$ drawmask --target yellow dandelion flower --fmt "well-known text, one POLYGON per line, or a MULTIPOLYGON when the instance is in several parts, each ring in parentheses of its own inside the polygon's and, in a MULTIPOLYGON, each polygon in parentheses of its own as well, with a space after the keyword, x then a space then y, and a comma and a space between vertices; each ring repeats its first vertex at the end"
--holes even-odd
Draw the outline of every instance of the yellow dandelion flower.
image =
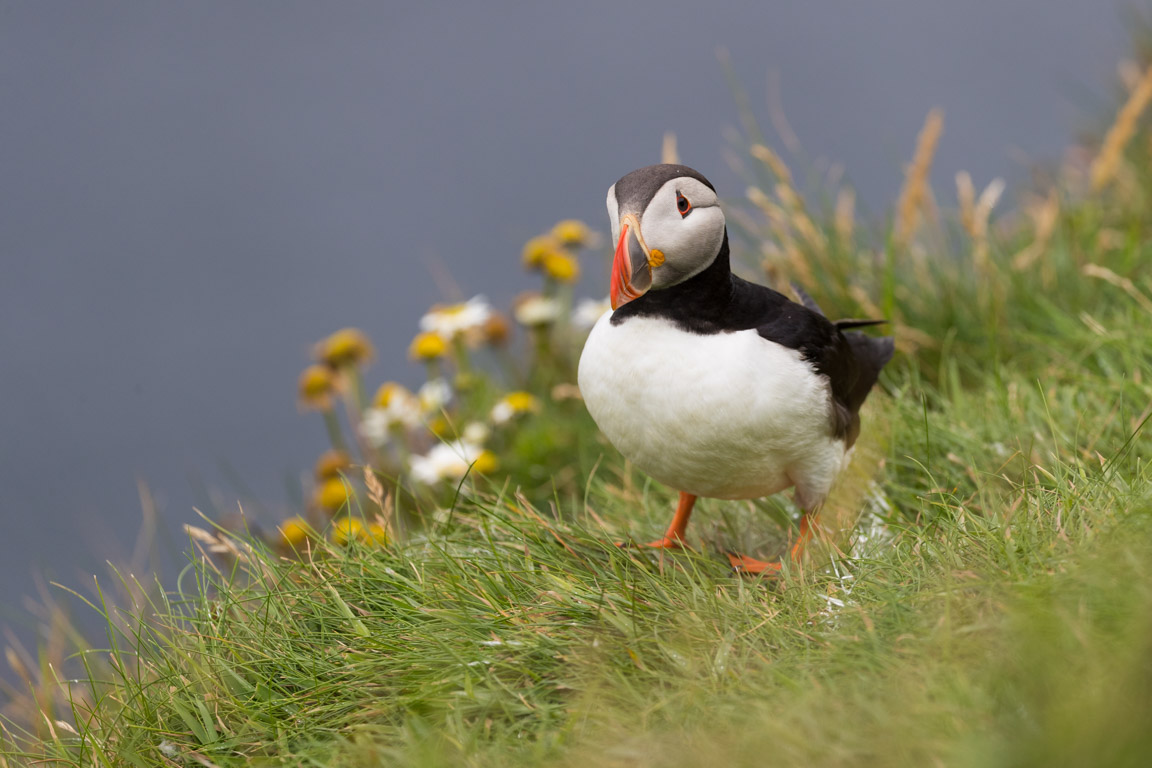
POLYGON ((473 471, 483 475, 490 474, 499 468, 499 461, 496 455, 490 450, 483 450, 475 459, 472 466, 473 471))
POLYGON ((530 393, 523 391, 516 391, 507 395, 504 399, 511 407, 520 412, 535 410, 540 406, 537 398, 530 393))
POLYGON ((330 450, 321 455, 315 465, 315 475, 318 479, 325 480, 337 477, 351 466, 351 458, 346 452, 338 450, 330 450))
POLYGON ((278 527, 279 537, 280 543, 284 546, 292 548, 296 548, 302 545, 307 539, 311 530, 307 523, 300 517, 294 517, 288 519, 278 527))
POLYGON ((411 359, 425 361, 437 359, 443 357, 448 349, 447 341, 438 333, 429 331, 416 334, 409 347, 409 355, 411 359))
POLYGON ((573 282, 579 278, 579 265, 575 257, 563 252, 552 252, 544 257, 543 270, 548 276, 560 282, 573 282))
POLYGON ((364 363, 371 359, 374 355, 374 349, 366 334, 356 328, 346 328, 335 332, 317 346, 315 352, 317 358, 331 367, 336 368, 364 363))
POLYGON ((314 501, 318 507, 335 512, 347 504, 353 496, 353 492, 350 486, 342 478, 336 477, 324 481, 317 488, 314 495, 314 501))
POLYGON ((526 269, 538 269, 543 266, 546 258, 551 254, 558 253, 562 247, 559 241, 553 236, 541 236, 530 239, 525 245, 522 252, 522 263, 526 269))
POLYGON ((332 393, 334 389, 334 380, 331 372, 327 367, 319 365, 310 365, 300 375, 298 387, 300 404, 304 407, 324 410, 330 407, 332 393))
POLYGON ((380 546, 387 546, 389 542, 388 532, 384 526, 378 523, 371 523, 360 533, 360 540, 367 544, 374 544, 380 546))
POLYGON ((360 519, 353 517, 345 517, 333 523, 330 533, 331 542, 337 545, 342 546, 347 544, 354 540, 361 539, 364 531, 364 524, 360 519))
POLYGON ((551 233, 554 238, 564 245, 578 248, 584 245, 589 239, 590 231, 587 225, 580 220, 570 219, 561 221, 554 226, 551 233))

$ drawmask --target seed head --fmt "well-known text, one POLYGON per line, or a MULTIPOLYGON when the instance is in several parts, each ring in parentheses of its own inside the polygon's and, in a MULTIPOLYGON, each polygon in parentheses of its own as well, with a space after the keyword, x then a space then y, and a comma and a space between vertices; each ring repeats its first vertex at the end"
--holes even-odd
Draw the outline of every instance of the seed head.
POLYGON ((320 365, 311 365, 301 373, 298 386, 300 405, 305 408, 321 410, 327 410, 331 405, 331 396, 334 390, 334 381, 332 373, 328 367, 320 365))
POLYGON ((366 334, 356 328, 345 328, 334 333, 318 345, 315 352, 317 358, 334 369, 368 362, 374 355, 374 349, 366 334))
POLYGON ((339 477, 341 473, 348 469, 351 465, 351 459, 346 452, 338 450, 330 450, 321 455, 315 464, 315 477, 320 480, 326 480, 339 477))

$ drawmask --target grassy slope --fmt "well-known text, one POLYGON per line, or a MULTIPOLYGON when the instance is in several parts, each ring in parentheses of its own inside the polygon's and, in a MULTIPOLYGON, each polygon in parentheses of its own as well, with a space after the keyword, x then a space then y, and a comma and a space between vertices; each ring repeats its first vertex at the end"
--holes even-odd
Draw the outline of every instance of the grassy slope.
POLYGON ((988 263, 974 261, 967 236, 931 229, 921 243, 950 255, 929 262, 913 246, 871 256, 828 228, 824 245, 803 254, 817 274, 819 299, 849 316, 865 310, 852 286, 884 303, 903 326, 943 342, 898 357, 866 411, 865 442, 827 517, 852 528, 774 583, 732 578, 716 551, 736 545, 767 553, 780 547, 781 505, 704 502, 694 524, 696 552, 663 557, 619 549, 609 543, 628 534, 651 536, 665 525, 672 495, 631 472, 584 424, 578 430, 587 494, 532 506, 507 488, 460 501, 450 523, 390 551, 354 547, 297 562, 234 544, 240 556, 224 577, 199 560, 178 593, 141 606, 110 638, 118 653, 85 655, 96 689, 76 705, 73 733, 53 715, 23 728, 9 721, 0 739, 0 765, 40 754, 70 763, 127 765, 360 764, 757 765, 1137 765, 1152 751, 1152 547, 1147 437, 1139 431, 1152 399, 1152 311, 1122 283, 1083 275, 1085 264, 1102 265, 1151 294, 1147 180, 1132 174, 1103 194, 1081 197, 1062 187, 1060 219, 1038 262, 1014 269, 1011 258, 1037 237, 1024 218, 992 237, 988 263))

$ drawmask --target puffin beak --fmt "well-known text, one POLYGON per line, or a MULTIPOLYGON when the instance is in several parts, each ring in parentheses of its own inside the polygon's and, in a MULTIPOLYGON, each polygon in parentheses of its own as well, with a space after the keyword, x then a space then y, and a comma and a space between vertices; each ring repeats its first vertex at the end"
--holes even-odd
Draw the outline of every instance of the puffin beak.
POLYGON ((621 220, 621 233, 614 255, 610 287, 610 297, 611 305, 614 310, 632 300, 641 297, 652 285, 652 258, 644 244, 638 220, 633 214, 627 214, 621 220))

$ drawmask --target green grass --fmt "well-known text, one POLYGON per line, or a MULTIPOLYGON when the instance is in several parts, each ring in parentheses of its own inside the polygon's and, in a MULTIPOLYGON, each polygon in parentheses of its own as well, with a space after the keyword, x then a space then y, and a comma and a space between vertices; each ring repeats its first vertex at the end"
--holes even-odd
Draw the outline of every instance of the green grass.
MULTIPOLYGON (((674 494, 636 474, 609 448, 574 403, 553 404, 526 429, 516 449, 547 455, 551 470, 577 478, 552 492, 520 495, 511 481, 459 497, 449 517, 386 549, 313 543, 301 557, 279 556, 258 541, 217 530, 195 541, 226 556, 194 557, 175 591, 161 592, 122 581, 135 604, 108 613, 105 647, 77 654, 85 683, 50 683, 33 710, 11 710, 0 722, 0 765, 807 765, 1145 765, 1152 745, 1152 488, 1145 423, 1152 408, 1152 316, 1137 294, 1152 295, 1148 176, 1133 170, 1126 183, 1093 195, 1062 185, 1060 219, 1041 258, 1029 269, 1014 269, 1011 259, 1036 236, 1027 221, 1007 224, 991 236, 988 265, 975 267, 966 235, 946 224, 925 230, 918 242, 936 255, 926 260, 911 249, 871 250, 822 227, 826 240, 803 253, 818 273, 817 299, 845 315, 860 314, 859 296, 889 297, 897 326, 920 331, 920 345, 898 356, 865 410, 864 436, 852 468, 825 513, 832 542, 775 581, 733 578, 720 552, 731 546, 771 555, 786 544, 787 504, 703 501, 691 527, 693 552, 662 555, 614 547, 615 540, 656 536, 668 521, 674 494), (1112 270, 1119 282, 1084 275, 1087 263, 1112 270)), ((1148 131, 1132 141, 1132 160, 1147 169, 1148 131)), ((765 239, 752 222, 744 237, 765 239)))

